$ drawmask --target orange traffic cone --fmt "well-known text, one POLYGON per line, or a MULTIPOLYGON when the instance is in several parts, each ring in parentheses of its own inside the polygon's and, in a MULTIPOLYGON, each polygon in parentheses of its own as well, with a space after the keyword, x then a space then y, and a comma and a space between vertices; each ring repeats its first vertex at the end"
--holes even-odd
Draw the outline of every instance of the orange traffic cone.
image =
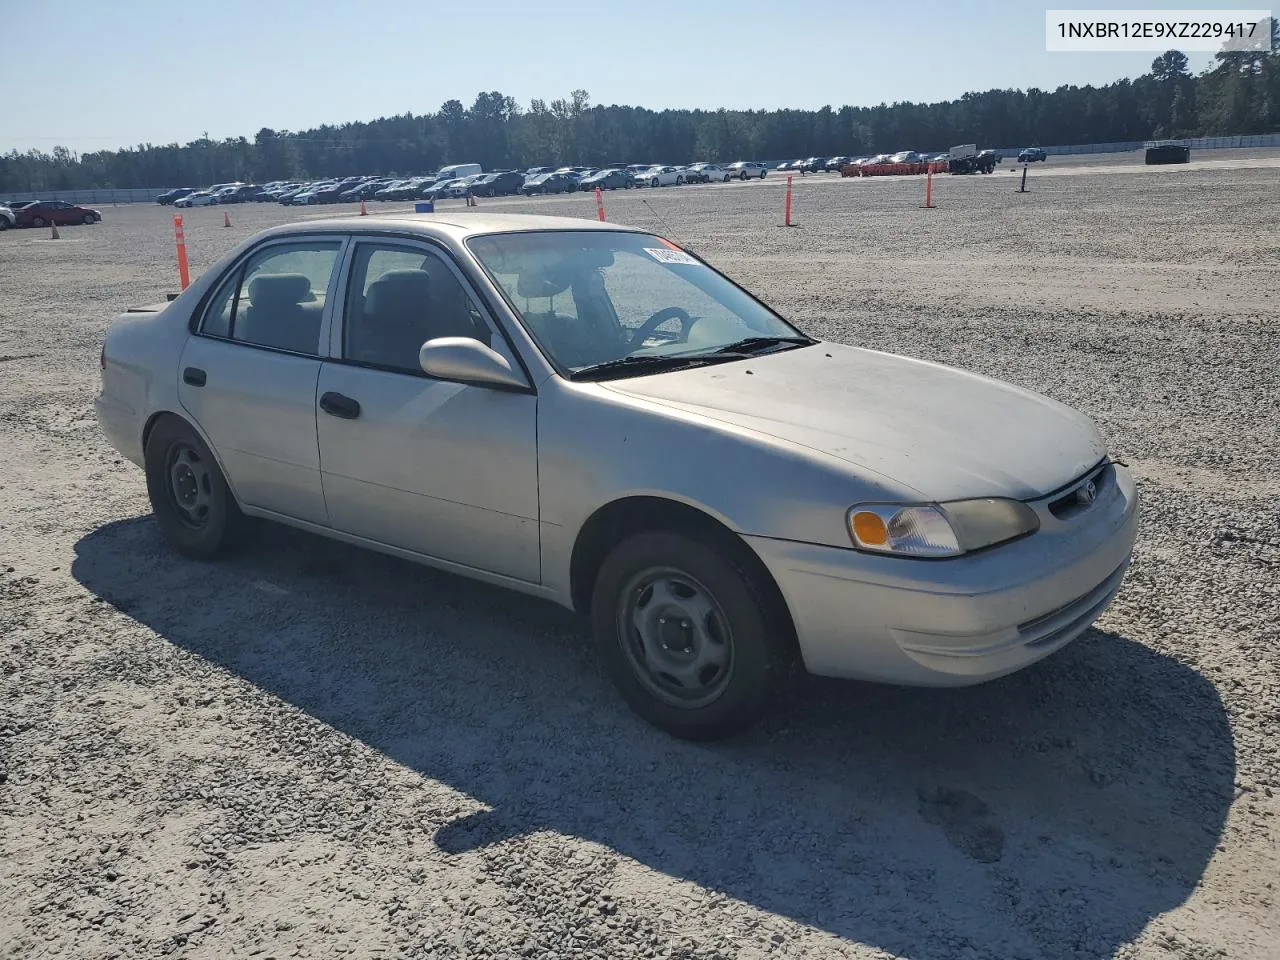
POLYGON ((229 212, 224 211, 224 227, 229 228, 232 226, 229 215, 229 212))
POLYGON ((360 202, 360 207, 359 216, 366 216, 367 212, 366 203, 363 197, 360 202))
POLYGON ((51 234, 50 239, 57 240, 55 239, 60 239, 60 234, 57 227, 56 223, 50 220, 51 234))

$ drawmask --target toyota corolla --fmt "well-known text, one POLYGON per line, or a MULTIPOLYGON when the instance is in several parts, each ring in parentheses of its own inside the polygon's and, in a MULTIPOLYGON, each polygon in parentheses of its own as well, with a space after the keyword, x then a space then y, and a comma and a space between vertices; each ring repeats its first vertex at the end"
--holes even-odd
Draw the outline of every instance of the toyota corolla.
POLYGON ((239 541, 252 518, 265 518, 550 599, 590 617, 601 662, 633 709, 679 737, 706 738, 734 732, 758 716, 794 664, 820 675, 934 686, 974 684, 1016 671, 1058 650, 1089 627, 1118 591, 1132 552, 1137 521, 1135 484, 1085 415, 1031 391, 947 366, 812 338, 698 257, 657 235, 616 225, 553 217, 439 214, 315 221, 267 230, 241 245, 171 302, 116 318, 105 339, 97 414, 109 442, 143 469, 155 517, 173 548, 192 558, 214 559, 239 541))

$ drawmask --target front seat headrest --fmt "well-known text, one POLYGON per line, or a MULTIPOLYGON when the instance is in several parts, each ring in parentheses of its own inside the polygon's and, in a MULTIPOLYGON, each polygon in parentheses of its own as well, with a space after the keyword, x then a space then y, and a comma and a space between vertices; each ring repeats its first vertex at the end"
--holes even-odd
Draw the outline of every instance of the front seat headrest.
POLYGON ((307 276, 299 274, 268 274, 255 277, 250 283, 248 289, 249 300, 255 308, 273 309, 295 306, 312 299, 311 284, 307 276))

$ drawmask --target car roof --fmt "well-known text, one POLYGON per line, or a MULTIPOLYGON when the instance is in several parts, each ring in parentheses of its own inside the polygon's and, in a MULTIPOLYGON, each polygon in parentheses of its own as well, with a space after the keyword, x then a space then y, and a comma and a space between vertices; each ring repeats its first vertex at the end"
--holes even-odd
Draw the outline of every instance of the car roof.
POLYGON ((328 218, 282 225, 264 232, 264 236, 276 237, 315 232, 359 232, 418 233, 425 237, 446 237, 458 240, 489 234, 530 231, 575 231, 590 230, 643 233, 639 228, 602 222, 595 219, 523 214, 486 214, 467 212, 459 216, 442 213, 424 214, 412 213, 368 216, 357 218, 328 218))

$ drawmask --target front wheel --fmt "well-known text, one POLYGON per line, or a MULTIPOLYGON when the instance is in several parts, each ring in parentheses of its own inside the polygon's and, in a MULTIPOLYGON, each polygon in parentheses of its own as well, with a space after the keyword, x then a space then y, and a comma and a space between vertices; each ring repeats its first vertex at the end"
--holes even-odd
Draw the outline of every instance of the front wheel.
POLYGON ((182 420, 166 416, 153 429, 145 448, 145 471, 148 494, 156 518, 167 541, 180 553, 193 559, 212 560, 239 542, 247 527, 247 519, 240 510, 211 452, 196 432, 182 420))
POLYGON ((649 184, 651 188, 657 188, 659 185, 659 181, 657 178, 653 178, 649 184))
POLYGON ((37 216, 33 217, 31 222, 33 227, 37 228, 41 228, 47 225, 46 220, 42 217, 37 216))
POLYGON ((91 225, 95 223, 96 219, 93 214, 85 214, 82 222, 86 225, 91 225))
POLYGON ((738 732, 755 720, 788 675, 792 662, 793 636, 789 620, 774 590, 729 551, 717 549, 704 540, 673 532, 654 531, 637 534, 617 545, 602 565, 593 591, 592 610, 594 634, 602 664, 629 705, 645 720, 678 737, 695 740, 714 739, 738 732))

